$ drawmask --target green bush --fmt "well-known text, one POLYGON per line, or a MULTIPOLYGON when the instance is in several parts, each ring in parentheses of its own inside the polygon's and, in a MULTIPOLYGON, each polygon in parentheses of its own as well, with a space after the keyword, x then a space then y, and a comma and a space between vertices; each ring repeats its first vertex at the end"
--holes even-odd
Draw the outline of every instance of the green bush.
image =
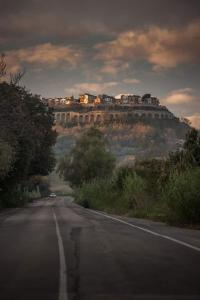
POLYGON ((75 196, 77 203, 87 208, 91 208, 96 209, 103 210, 114 213, 123 214, 127 214, 131 211, 138 211, 146 208, 146 199, 145 184, 144 180, 135 173, 131 174, 133 175, 129 174, 123 178, 122 185, 120 188, 117 185, 118 176, 111 179, 96 179, 92 181, 85 183, 80 187, 76 189, 75 196))
POLYGON ((0 207, 3 208, 19 207, 24 205, 29 202, 30 199, 27 197, 27 193, 23 192, 19 190, 15 190, 13 189, 9 191, 7 191, 5 192, 0 194, 0 199, 1 197, 0 203, 0 207))
POLYGON ((137 210, 144 209, 146 206, 146 197, 145 193, 146 185, 144 180, 139 176, 135 173, 133 173, 128 175, 124 178, 123 185, 123 195, 122 193, 124 205, 127 209, 137 210))
POLYGON ((168 204, 169 210, 169 215, 168 217, 169 221, 173 221, 191 223, 195 223, 200 222, 200 168, 193 168, 195 169, 190 169, 178 175, 174 173, 170 178, 168 183, 164 189, 162 199, 168 204))
POLYGON ((136 161, 135 166, 127 166, 116 169, 113 176, 108 179, 103 179, 97 178, 81 185, 77 191, 77 201, 82 205, 88 208, 92 208, 118 214, 124 214, 135 217, 142 217, 151 219, 179 224, 200 223, 200 169, 199 165, 200 157, 200 138, 197 131, 193 129, 188 133, 183 149, 170 154, 167 158, 162 160, 152 159, 140 161, 136 161))
POLYGON ((114 203, 115 199, 117 198, 117 194, 113 187, 113 181, 109 179, 95 179, 91 181, 83 184, 82 183, 82 187, 76 188, 75 192, 75 196, 77 203, 87 208, 90 208, 102 210, 108 210, 115 206, 114 203))
POLYGON ((115 179, 116 186, 117 188, 122 189, 124 188, 124 182, 126 179, 126 177, 130 175, 131 176, 135 173, 134 169, 131 165, 131 167, 125 166, 123 166, 121 167, 116 170, 115 179))
POLYGON ((159 201, 152 199, 149 195, 148 184, 144 178, 133 172, 125 172, 125 171, 117 173, 110 179, 96 179, 86 183, 82 184, 82 186, 76 189, 75 196, 77 202, 85 207, 109 212, 119 214, 125 214, 130 216, 152 218, 158 220, 166 221, 167 220, 174 223, 195 223, 200 221, 200 168, 193 169, 190 169, 180 174, 175 173, 171 176, 163 190, 159 201), (118 184, 120 180, 120 186, 118 184))

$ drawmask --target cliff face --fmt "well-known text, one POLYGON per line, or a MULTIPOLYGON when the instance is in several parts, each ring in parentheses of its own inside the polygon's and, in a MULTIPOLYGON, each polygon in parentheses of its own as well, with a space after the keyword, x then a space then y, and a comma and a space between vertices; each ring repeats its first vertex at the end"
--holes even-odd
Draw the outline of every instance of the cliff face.
MULTIPOLYGON (((161 157, 167 155, 168 151, 173 151, 181 147, 184 141, 185 135, 189 128, 187 124, 181 122, 177 119, 153 119, 147 118, 143 119, 139 119, 124 123, 111 122, 106 124, 95 124, 103 133, 107 141, 108 147, 116 156, 119 163, 129 162, 134 161, 135 157, 140 158, 161 157)), ((75 140, 83 130, 84 130, 94 124, 80 124, 77 126, 68 127, 64 128, 63 126, 56 124, 56 129, 59 134, 55 149, 57 156, 62 156, 65 152, 69 152, 72 147, 73 147, 75 140)))

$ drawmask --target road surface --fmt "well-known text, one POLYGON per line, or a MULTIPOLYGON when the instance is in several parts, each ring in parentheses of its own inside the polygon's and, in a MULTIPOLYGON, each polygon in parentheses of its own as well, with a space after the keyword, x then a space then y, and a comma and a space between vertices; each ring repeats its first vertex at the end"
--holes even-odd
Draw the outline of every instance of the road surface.
POLYGON ((68 198, 58 198, 52 199, 45 199, 37 201, 27 207, 5 211, 0 214, 0 300, 76 300, 80 299, 89 300, 106 300, 149 299, 154 300, 165 299, 200 299, 200 231, 170 227, 160 223, 142 220, 114 217, 82 208, 75 204, 68 198))

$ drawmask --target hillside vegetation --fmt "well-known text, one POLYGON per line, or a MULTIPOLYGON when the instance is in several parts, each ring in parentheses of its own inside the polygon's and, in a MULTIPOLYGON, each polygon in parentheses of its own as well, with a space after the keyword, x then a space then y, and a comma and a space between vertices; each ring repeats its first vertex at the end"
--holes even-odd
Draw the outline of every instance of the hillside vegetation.
MULTIPOLYGON (((105 126, 97 127, 103 134, 109 149, 115 156, 118 162, 123 164, 124 161, 131 160, 135 158, 158 157, 166 156, 169 152, 175 150, 183 144, 186 132, 189 130, 189 126, 176 120, 146 120, 142 119, 129 124, 112 124, 105 126)), ((55 153, 58 158, 63 156, 65 152, 70 152, 74 145, 77 137, 79 137, 85 129, 89 129, 89 126, 80 127, 64 128, 60 126, 55 126, 58 133, 57 142, 55 148, 55 153)))
MULTIPOLYGON (((84 136, 83 134, 75 145, 70 154, 67 155, 67 159, 60 161, 60 165, 58 170, 63 178, 71 182, 75 192, 75 198, 78 203, 86 207, 101 210, 118 214, 124 214, 130 216, 149 218, 175 223, 184 224, 192 224, 200 222, 200 137, 198 133, 195 129, 191 129, 188 133, 182 150, 169 153, 167 157, 163 159, 137 159, 134 166, 112 167, 108 175, 106 169, 102 168, 105 162, 105 157, 97 157, 98 164, 95 166, 95 160, 93 155, 88 156, 81 155, 77 158, 73 153, 80 150, 80 142, 84 136), (96 171, 90 176, 88 166, 93 162, 96 171), (83 172, 73 172, 81 166, 83 172)), ((102 136, 96 131, 101 138, 102 143, 102 136)))

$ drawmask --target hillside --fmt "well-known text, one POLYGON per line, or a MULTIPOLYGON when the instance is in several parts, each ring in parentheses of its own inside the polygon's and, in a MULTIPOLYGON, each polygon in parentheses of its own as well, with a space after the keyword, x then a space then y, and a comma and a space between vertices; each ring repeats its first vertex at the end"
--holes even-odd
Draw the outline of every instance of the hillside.
MULTIPOLYGON (((187 124, 181 122, 177 119, 165 120, 167 119, 140 119, 138 120, 132 120, 132 122, 128 124, 117 124, 115 123, 95 125, 103 132, 106 139, 108 147, 116 156, 119 163, 130 162, 136 157, 138 158, 153 157, 163 157, 169 152, 181 147, 184 141, 185 135, 189 128, 187 124)), ((80 133, 91 125, 83 124, 85 125, 65 128, 60 125, 56 125, 55 127, 58 133, 57 144, 56 142, 55 151, 57 157, 61 157, 65 152, 69 152, 74 144, 76 139, 80 134, 80 133)))

